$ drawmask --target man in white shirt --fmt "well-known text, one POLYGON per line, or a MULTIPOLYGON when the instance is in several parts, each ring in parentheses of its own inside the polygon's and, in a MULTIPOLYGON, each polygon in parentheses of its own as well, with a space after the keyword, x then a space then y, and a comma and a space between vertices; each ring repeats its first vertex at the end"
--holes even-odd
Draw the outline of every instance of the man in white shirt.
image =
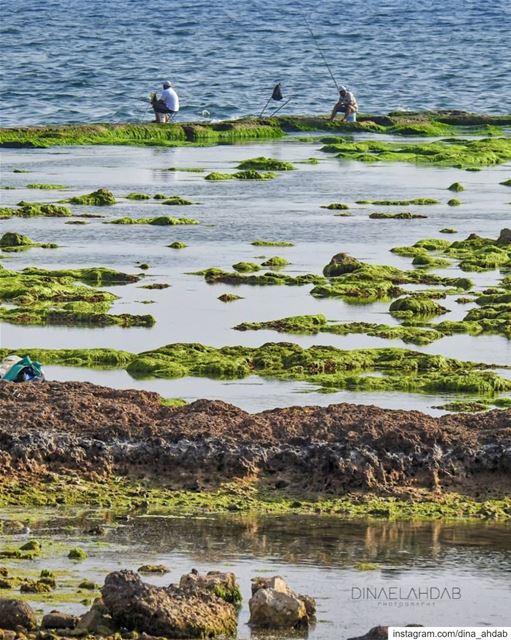
POLYGON ((159 100, 157 100, 155 96, 152 102, 155 113, 156 120, 157 122, 168 123, 175 113, 179 112, 179 98, 175 90, 173 89, 170 81, 165 81, 163 84, 163 90, 159 100))
POLYGON ((352 122, 356 122, 356 113, 358 110, 358 105, 354 94, 345 87, 341 87, 339 91, 339 99, 332 111, 331 120, 334 120, 335 116, 338 112, 344 113, 344 121, 352 122))

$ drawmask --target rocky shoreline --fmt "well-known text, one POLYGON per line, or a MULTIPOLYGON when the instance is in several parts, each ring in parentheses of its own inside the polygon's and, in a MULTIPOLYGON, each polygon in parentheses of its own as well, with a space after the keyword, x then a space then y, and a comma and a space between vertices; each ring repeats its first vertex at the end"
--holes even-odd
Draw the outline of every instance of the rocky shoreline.
POLYGON ((505 499, 511 492, 511 410, 497 410, 477 415, 461 414, 435 418, 416 411, 387 410, 372 406, 341 404, 324 407, 293 407, 250 414, 225 402, 202 400, 180 407, 165 406, 157 393, 111 389, 87 383, 49 382, 41 384, 0 384, 0 470, 4 485, 40 483, 51 493, 54 478, 69 476, 96 483, 114 476, 172 490, 214 491, 226 483, 256 483, 260 489, 281 490, 289 495, 342 496, 350 492, 414 499, 421 491, 436 495, 453 491, 477 499, 505 499))

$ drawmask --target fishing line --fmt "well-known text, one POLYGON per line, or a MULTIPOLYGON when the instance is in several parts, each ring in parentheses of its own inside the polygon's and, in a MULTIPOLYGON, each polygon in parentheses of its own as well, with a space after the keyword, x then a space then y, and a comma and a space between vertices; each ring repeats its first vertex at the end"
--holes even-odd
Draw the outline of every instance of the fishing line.
POLYGON ((309 31, 314 42, 318 50, 329 73, 338 91, 340 90, 340 86, 337 81, 324 54, 310 25, 307 19, 304 14, 304 21, 308 30, 309 31))

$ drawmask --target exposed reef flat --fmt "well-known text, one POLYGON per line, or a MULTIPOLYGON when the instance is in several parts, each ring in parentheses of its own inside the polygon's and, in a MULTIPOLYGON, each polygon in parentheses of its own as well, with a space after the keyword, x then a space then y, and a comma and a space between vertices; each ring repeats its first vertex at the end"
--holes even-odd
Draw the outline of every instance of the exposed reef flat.
POLYGON ((157 393, 128 390, 116 390, 85 383, 53 383, 18 385, 7 383, 0 386, 0 504, 98 504, 115 503, 117 509, 130 509, 143 499, 146 511, 158 513, 170 510, 264 510, 269 511, 326 509, 342 515, 452 517, 511 518, 510 486, 511 410, 434 418, 415 411, 392 411, 370 406, 342 404, 325 407, 294 407, 251 414, 219 401, 200 400, 184 407, 166 407, 157 393))
POLYGON ((500 126, 511 126, 511 114, 489 116, 456 111, 446 111, 434 113, 397 112, 386 115, 360 114, 358 123, 345 123, 339 120, 331 122, 327 116, 285 116, 269 118, 250 117, 213 123, 201 122, 183 122, 163 126, 155 123, 113 124, 106 123, 90 124, 51 125, 36 127, 0 128, 0 146, 13 147, 42 147, 83 144, 174 146, 190 144, 208 144, 227 143, 242 140, 280 138, 289 133, 312 131, 325 131, 336 133, 372 132, 405 136, 451 136, 459 134, 490 135, 501 135, 500 126))

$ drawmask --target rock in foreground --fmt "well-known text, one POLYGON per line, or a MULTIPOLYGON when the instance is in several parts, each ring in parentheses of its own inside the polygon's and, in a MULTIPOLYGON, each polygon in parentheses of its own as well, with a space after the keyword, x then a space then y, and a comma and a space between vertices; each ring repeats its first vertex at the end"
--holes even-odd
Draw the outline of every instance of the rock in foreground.
POLYGON ((316 609, 316 602, 312 597, 295 593, 280 576, 269 578, 257 578, 252 581, 252 597, 249 602, 250 614, 249 624, 253 627, 272 629, 306 629, 313 623, 316 609))
POLYGON ((27 603, 13 599, 0 599, 0 628, 7 630, 16 630, 18 626, 30 631, 36 629, 37 623, 35 613, 31 607, 27 603))
POLYGON ((236 634, 237 616, 235 607, 208 591, 192 588, 183 588, 172 585, 168 587, 158 587, 144 583, 137 574, 131 571, 125 570, 108 574, 102 591, 104 604, 109 611, 116 626, 157 636, 165 636, 169 638, 202 638, 236 634))

